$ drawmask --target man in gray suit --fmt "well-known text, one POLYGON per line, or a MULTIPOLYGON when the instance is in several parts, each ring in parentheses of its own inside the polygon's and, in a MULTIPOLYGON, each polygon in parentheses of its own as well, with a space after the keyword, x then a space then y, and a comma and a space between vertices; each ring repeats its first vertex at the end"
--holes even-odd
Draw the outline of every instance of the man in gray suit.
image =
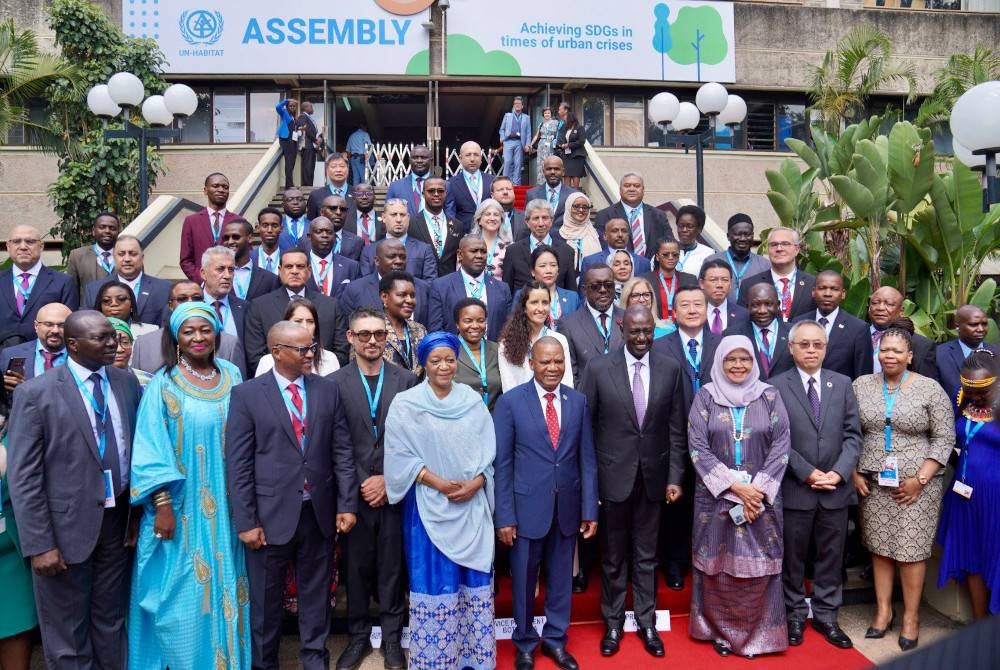
POLYGON ((848 506, 856 498, 850 477, 857 464, 862 438, 857 403, 850 378, 822 368, 828 340, 825 328, 814 321, 797 322, 790 331, 789 346, 796 367, 768 380, 780 393, 788 413, 791 430, 791 450, 782 488, 784 507, 784 565, 782 578, 786 608, 789 644, 796 646, 802 644, 807 608, 803 581, 810 544, 817 548, 814 566, 812 606, 813 617, 812 626, 832 644, 841 648, 851 648, 852 642, 839 626, 837 618, 842 599, 842 557, 847 534, 848 506))
POLYGON ((582 373, 592 359, 609 353, 621 347, 623 341, 619 327, 624 311, 614 305, 615 297, 615 284, 611 268, 603 263, 590 266, 582 276, 582 286, 586 302, 584 306, 560 320, 557 330, 567 338, 570 354, 574 383, 578 388, 582 373))
POLYGON ((100 312, 86 310, 70 315, 64 325, 69 358, 67 364, 24 383, 15 395, 8 437, 9 479, 12 504, 20 527, 21 550, 35 572, 34 589, 46 666, 51 670, 114 669, 126 667, 125 622, 128 574, 134 535, 129 531, 129 467, 140 389, 136 376, 111 366, 118 346, 114 328, 100 312))

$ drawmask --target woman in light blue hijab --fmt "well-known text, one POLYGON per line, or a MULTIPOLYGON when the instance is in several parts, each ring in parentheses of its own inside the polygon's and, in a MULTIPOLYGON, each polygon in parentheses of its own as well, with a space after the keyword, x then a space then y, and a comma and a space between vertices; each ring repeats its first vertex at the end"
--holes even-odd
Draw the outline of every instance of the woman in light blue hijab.
POLYGON ((494 550, 493 521, 493 463, 496 449, 492 420, 479 394, 464 384, 453 384, 460 342, 455 335, 441 331, 428 334, 420 343, 416 354, 427 376, 423 383, 396 396, 386 418, 385 453, 385 482, 389 503, 404 503, 403 529, 410 584, 410 667, 415 669, 452 668, 493 669, 496 665, 492 578, 494 550))

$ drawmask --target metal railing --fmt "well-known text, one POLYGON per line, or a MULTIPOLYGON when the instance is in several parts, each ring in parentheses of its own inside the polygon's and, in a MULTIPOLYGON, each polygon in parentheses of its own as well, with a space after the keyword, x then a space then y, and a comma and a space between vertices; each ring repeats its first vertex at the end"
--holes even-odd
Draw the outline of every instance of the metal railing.
MULTIPOLYGON (((416 144, 392 143, 374 143, 366 160, 366 180, 377 188, 386 188, 392 182, 408 175, 410 171, 410 153, 416 144), (374 156, 374 165, 371 163, 374 156)), ((446 179, 458 173, 462 169, 458 148, 446 147, 442 176, 446 179)), ((482 169, 488 174, 500 174, 503 167, 503 152, 490 148, 484 157, 485 161, 482 169)))

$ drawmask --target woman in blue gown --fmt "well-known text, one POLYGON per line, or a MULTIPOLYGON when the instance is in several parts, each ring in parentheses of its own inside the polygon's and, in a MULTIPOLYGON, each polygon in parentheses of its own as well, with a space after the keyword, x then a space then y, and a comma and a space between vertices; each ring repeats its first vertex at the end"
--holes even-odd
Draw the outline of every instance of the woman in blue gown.
POLYGON ((938 541, 943 547, 937 587, 942 588, 950 578, 968 585, 975 618, 980 619, 1000 612, 1000 536, 997 532, 997 521, 1000 516, 1000 425, 995 421, 996 383, 996 362, 989 351, 975 351, 967 358, 961 369, 962 389, 958 400, 959 416, 956 422, 956 434, 961 453, 957 464, 955 480, 945 494, 938 530, 938 541))
POLYGON ((129 617, 129 669, 134 670, 238 670, 250 667, 249 592, 242 546, 232 525, 225 478, 223 432, 232 387, 242 381, 237 367, 214 356, 216 337, 221 327, 213 309, 201 301, 179 304, 170 317, 169 330, 174 346, 165 357, 165 365, 147 385, 138 412, 138 430, 133 447, 131 482, 131 504, 143 507, 133 576, 129 617))

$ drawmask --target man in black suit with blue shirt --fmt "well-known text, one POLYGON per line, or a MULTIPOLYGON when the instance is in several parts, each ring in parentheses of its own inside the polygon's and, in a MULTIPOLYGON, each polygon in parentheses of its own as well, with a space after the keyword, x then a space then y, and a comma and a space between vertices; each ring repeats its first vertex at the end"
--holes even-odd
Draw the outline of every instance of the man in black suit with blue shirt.
MULTIPOLYGON (((406 248, 398 238, 387 237, 375 243, 374 271, 353 280, 345 286, 338 299, 345 314, 349 315, 360 306, 382 311, 383 305, 380 295, 379 284, 381 277, 391 271, 408 272, 408 261, 406 248)), ((429 312, 431 284, 414 276, 414 285, 416 293, 416 302, 412 319, 425 326, 429 323, 429 312)))
POLYGON ((100 309, 95 303, 100 288, 111 281, 116 280, 126 284, 132 289, 136 299, 136 319, 142 323, 157 325, 162 323, 170 293, 172 282, 144 273, 144 252, 136 236, 122 234, 118 236, 114 248, 115 271, 107 277, 90 283, 86 286, 83 307, 88 308, 100 309))
POLYGON ((37 314, 34 326, 37 339, 0 350, 0 371, 3 375, 2 403, 0 407, 4 416, 9 414, 12 394, 19 385, 51 369, 66 364, 67 354, 64 335, 64 324, 71 312, 68 307, 59 303, 52 303, 42 307, 37 314), (22 375, 17 369, 11 369, 11 361, 20 358, 24 362, 22 375))
POLYGON ((873 355, 868 324, 839 308, 846 296, 843 277, 835 271, 828 270, 818 273, 811 295, 817 306, 816 312, 802 315, 794 319, 793 322, 809 320, 815 321, 824 328, 828 339, 828 344, 823 364, 823 368, 840 373, 853 380, 863 375, 872 374, 873 355))
POLYGON ((959 338, 937 345, 935 352, 936 363, 941 385, 952 400, 956 399, 960 384, 960 369, 966 358, 975 350, 986 349, 994 353, 994 356, 1000 355, 1000 349, 995 345, 983 342, 989 330, 989 320, 987 314, 980 308, 974 305, 965 305, 958 308, 955 314, 955 324, 959 338))
POLYGON ((256 297, 277 289, 280 285, 277 275, 259 266, 251 251, 250 242, 253 232, 253 227, 247 219, 240 218, 224 224, 220 237, 220 243, 234 252, 235 274, 234 272, 232 292, 239 299, 249 301, 256 297))
POLYGON ((428 331, 444 330, 457 333, 453 307, 462 298, 473 297, 483 301, 487 307, 487 328, 486 339, 497 342, 511 307, 511 294, 506 284, 494 278, 491 273, 485 271, 487 254, 486 242, 479 238, 468 236, 461 239, 458 253, 459 271, 440 277, 431 284, 428 331))

